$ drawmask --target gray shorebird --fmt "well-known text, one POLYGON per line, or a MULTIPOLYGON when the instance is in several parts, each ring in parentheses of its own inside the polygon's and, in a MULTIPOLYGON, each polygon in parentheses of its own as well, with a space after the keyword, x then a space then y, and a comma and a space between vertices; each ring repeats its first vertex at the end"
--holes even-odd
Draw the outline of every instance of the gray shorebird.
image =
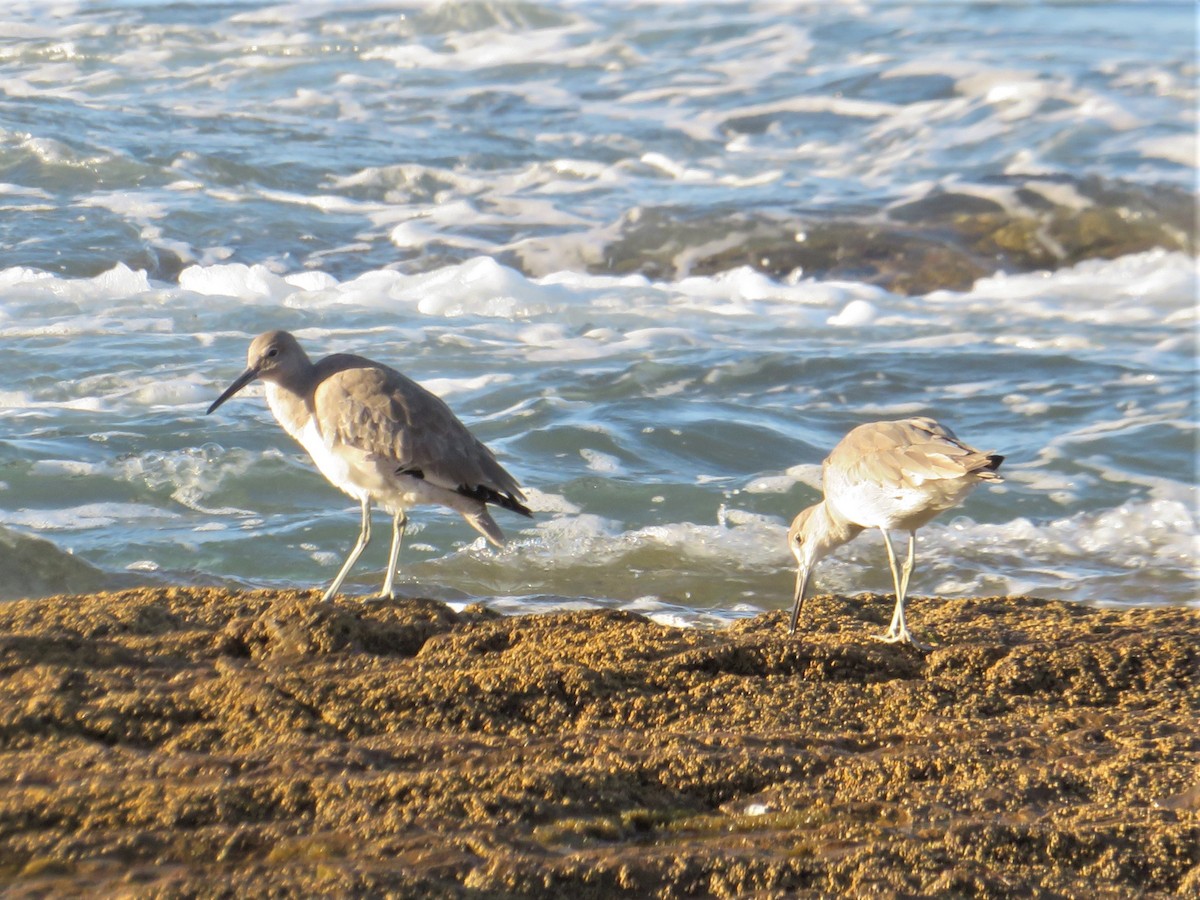
POLYGON ((905 622, 904 605, 915 558, 916 530, 961 501, 978 483, 1003 481, 996 471, 1005 457, 989 452, 978 451, 958 440, 952 432, 931 418, 918 417, 858 425, 843 438, 823 462, 823 500, 799 513, 789 529, 788 544, 799 566, 789 631, 794 634, 811 571, 820 560, 868 528, 879 528, 883 535, 896 592, 896 604, 889 630, 876 638, 889 643, 908 642, 920 649, 930 648, 914 639, 905 622), (909 532, 908 554, 903 566, 899 568, 888 531, 895 529, 909 532))
POLYGON ((332 599, 369 541, 372 501, 393 515, 393 537, 381 596, 392 597, 398 556, 410 506, 435 503, 455 510, 493 545, 501 546, 505 538, 486 507, 489 503, 532 518, 518 483, 437 396, 388 366, 351 354, 334 354, 313 363, 293 336, 285 331, 270 331, 255 337, 248 351, 247 368, 206 411, 210 414, 254 379, 264 380, 269 407, 282 428, 304 447, 325 479, 361 503, 361 527, 358 540, 322 599, 332 599))

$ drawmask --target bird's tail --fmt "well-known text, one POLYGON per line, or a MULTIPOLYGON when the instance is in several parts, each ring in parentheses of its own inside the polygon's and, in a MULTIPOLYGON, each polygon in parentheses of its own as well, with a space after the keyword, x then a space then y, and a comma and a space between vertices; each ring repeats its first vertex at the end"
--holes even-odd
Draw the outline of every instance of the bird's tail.
POLYGON ((492 518, 485 506, 481 505, 478 511, 459 511, 466 521, 496 547, 503 547, 505 540, 503 533, 492 518))
POLYGON ((1004 480, 997 472, 998 468, 1005 458, 1004 456, 996 454, 991 454, 986 456, 986 464, 977 469, 974 473, 981 481, 1000 482, 1004 480))
POLYGON ((523 501, 523 496, 518 492, 503 493, 496 489, 486 485, 480 484, 472 487, 464 484, 459 486, 456 491, 463 496, 486 503, 490 503, 501 507, 529 518, 533 518, 532 511, 517 499, 519 495, 523 501))

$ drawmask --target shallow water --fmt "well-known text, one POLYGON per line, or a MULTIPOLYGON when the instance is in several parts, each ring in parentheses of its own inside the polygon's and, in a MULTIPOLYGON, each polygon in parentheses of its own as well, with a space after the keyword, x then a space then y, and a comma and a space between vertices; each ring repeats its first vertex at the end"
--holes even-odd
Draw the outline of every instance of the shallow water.
MULTIPOLYGON (((510 545, 491 551, 452 513, 417 509, 403 555, 403 591, 515 610, 600 603, 635 608, 675 622, 719 620, 788 604, 792 572, 783 537, 789 518, 818 497, 820 461, 842 434, 863 420, 931 413, 977 446, 1006 454, 1004 486, 983 489, 921 532, 915 591, 949 596, 1020 591, 1094 602, 1186 603, 1195 599, 1195 263, 1191 192, 1195 177, 1193 9, 1189 6, 964 7, 952 22, 933 5, 455 5, 18 3, 0 16, 0 229, 0 328, 7 354, 0 394, 0 554, 12 593, 33 595, 143 581, 312 586, 332 578, 358 527, 354 503, 328 486, 272 420, 257 388, 206 418, 203 410, 242 369, 249 338, 268 327, 292 329, 314 356, 350 349, 392 364, 443 396, 529 490, 535 521, 498 513, 510 545), (903 281, 919 261, 922 284, 903 281)), ((880 538, 865 534, 818 569, 818 590, 885 590, 889 582, 880 538)), ((378 536, 349 583, 356 592, 378 588, 387 542, 378 536)))

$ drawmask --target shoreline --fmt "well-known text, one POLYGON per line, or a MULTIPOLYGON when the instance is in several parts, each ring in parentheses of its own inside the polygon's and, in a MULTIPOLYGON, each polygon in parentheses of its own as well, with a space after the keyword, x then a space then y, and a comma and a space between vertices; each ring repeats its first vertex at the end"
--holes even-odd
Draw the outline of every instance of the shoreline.
POLYGON ((807 598, 803 631, 788 637, 785 609, 710 630, 659 625, 637 614, 604 610, 504 616, 476 605, 458 612, 429 600, 319 602, 318 592, 154 588, 0 603, 0 690, 15 700, 0 716, 0 885, 8 895, 134 894, 263 896, 267 893, 516 897, 902 894, 1167 896, 1200 892, 1200 737, 1200 615, 1179 607, 1097 607, 1028 598, 911 599, 910 616, 920 638, 939 644, 928 654, 871 640, 892 614, 884 596, 807 598))

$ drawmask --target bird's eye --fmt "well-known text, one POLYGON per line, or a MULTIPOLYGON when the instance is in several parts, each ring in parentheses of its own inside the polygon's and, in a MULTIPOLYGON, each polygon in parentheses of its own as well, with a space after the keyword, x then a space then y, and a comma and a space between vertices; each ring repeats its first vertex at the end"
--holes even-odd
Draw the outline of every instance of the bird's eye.
POLYGON ((269 348, 266 354, 267 358, 273 358, 277 357, 279 352, 278 348, 273 346, 274 347, 269 348))

